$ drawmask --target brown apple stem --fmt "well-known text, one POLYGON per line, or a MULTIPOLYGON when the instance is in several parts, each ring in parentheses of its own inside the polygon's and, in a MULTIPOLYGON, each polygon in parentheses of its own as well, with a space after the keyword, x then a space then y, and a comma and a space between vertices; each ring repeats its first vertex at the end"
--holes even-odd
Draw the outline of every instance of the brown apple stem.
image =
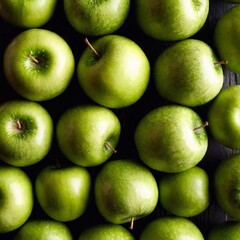
POLYGON ((117 150, 108 142, 106 142, 105 145, 112 150, 113 153, 117 153, 117 150))
POLYGON ((18 130, 22 130, 22 125, 19 119, 16 121, 16 126, 18 130))
POLYGON ((84 40, 85 42, 88 46, 93 52, 99 60, 100 56, 101 57, 100 55, 92 45, 86 37, 84 40))
POLYGON ((207 121, 200 126, 193 129, 194 133, 195 132, 200 129, 204 128, 209 125, 207 121))
POLYGON ((131 219, 130 226, 131 231, 132 230, 134 226, 134 217, 132 217, 131 219))
POLYGON ((31 53, 27 56, 36 64, 39 64, 39 62, 37 58, 35 58, 31 53))
POLYGON ((227 60, 224 60, 220 61, 214 62, 214 65, 223 65, 228 64, 228 61, 227 60))

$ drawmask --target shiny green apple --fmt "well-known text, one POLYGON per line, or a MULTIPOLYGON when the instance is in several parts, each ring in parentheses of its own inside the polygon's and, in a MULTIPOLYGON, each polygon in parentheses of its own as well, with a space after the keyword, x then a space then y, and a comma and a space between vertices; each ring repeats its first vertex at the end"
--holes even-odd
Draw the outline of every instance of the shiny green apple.
POLYGON ((0 234, 7 233, 15 230, 23 225, 27 221, 30 216, 32 212, 34 201, 33 194, 33 190, 31 180, 25 172, 19 168, 11 166, 6 166, 0 165, 0 234))
POLYGON ((122 26, 126 19, 128 15, 130 8, 130 0, 100 0, 96 1, 88 0, 64 0, 64 8, 65 14, 69 22, 74 29, 82 34, 86 36, 95 36, 106 35, 112 33, 117 30, 122 26))
POLYGON ((204 42, 196 39, 187 39, 174 44, 163 51, 158 57, 154 65, 153 76, 156 88, 161 97, 179 104, 191 107, 196 107, 208 103, 219 93, 223 86, 224 78, 222 67, 216 55, 210 46, 204 42))
POLYGON ((73 238, 69 228, 63 223, 56 221, 52 220, 38 219, 34 219, 27 221, 17 232, 14 238, 14 240, 28 240, 32 239, 37 240, 44 240, 48 239, 55 240, 73 240, 73 238))
POLYGON ((0 5, 0 17, 12 25, 24 28, 31 28, 40 27, 45 24, 50 20, 54 13, 55 8, 57 3, 57 0, 40 0, 42 1, 36 0, 27 1, 23 0, 1 0, 0 5))
POLYGON ((150 65, 147 57, 142 49, 132 40, 123 36, 117 35, 107 35, 100 38, 93 42, 92 46, 97 53, 93 52, 91 48, 88 46, 81 56, 77 68, 77 72, 80 85, 86 94, 95 102, 106 107, 113 108, 121 108, 129 106, 137 102, 145 92, 149 82, 150 76, 150 65))
POLYGON ((42 160, 49 152, 52 144, 53 136, 53 121, 48 111, 43 106, 36 102, 24 100, 10 100, 0 104, 0 160, 1 160, 11 165, 22 167, 35 164, 42 160))
POLYGON ((40 171, 36 178, 35 186, 36 196, 39 203, 41 207, 48 216, 55 220, 63 222, 72 221, 80 217, 85 211, 87 207, 90 194, 91 184, 91 178, 90 174, 87 169, 76 165, 65 167, 59 167, 52 165, 46 167, 40 171))
POLYGON ((105 163, 96 176, 94 189, 96 206, 100 213, 108 222, 116 224, 128 223, 129 222, 133 223, 133 221, 146 216, 153 212, 158 202, 158 187, 155 178, 151 172, 147 167, 136 161, 131 159, 117 159, 105 163))
POLYGON ((8 82, 15 91, 21 96, 29 100, 38 101, 45 101, 59 96, 68 86, 74 73, 75 65, 74 57, 71 49, 67 42, 59 35, 52 31, 38 28, 25 30, 14 37, 7 47, 4 54, 4 73, 8 82))
POLYGON ((96 166, 101 164, 108 160, 116 150, 120 136, 121 128, 121 124, 115 113, 109 109, 98 105, 89 105, 82 105, 73 107, 62 114, 57 123, 56 130, 56 134, 58 145, 65 156, 71 161, 79 166, 90 167, 96 166))
POLYGON ((137 21, 141 29, 149 36, 155 38, 159 40, 168 41, 173 41, 185 39, 191 37, 201 29, 205 23, 207 19, 209 11, 209 0, 200 0, 196 1, 190 0, 183 0, 179 1, 173 0, 137 0, 136 3, 136 11, 137 21))
POLYGON ((166 172, 180 172, 189 169, 199 163, 205 155, 208 147, 208 138, 205 126, 208 124, 203 122, 200 116, 191 108, 179 105, 165 105, 156 108, 147 113, 139 122, 136 127, 134 135, 135 143, 139 157, 146 165, 155 170, 166 172))

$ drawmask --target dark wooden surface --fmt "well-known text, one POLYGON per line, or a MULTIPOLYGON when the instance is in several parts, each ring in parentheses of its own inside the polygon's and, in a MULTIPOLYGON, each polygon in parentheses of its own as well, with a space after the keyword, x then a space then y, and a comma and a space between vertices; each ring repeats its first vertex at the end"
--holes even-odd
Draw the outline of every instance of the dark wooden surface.
MULTIPOLYGON (((150 81, 149 87, 144 95, 139 102, 125 109, 114 110, 121 122, 122 126, 122 133, 117 154, 111 158, 138 158, 133 140, 133 135, 136 125, 143 115, 155 107, 168 103, 157 94, 152 81, 150 81)), ((148 57, 152 65, 163 49, 173 43, 167 42, 161 42, 150 38, 143 34, 138 27, 135 19, 134 4, 135 0, 131 2, 131 10, 125 23, 116 33, 130 38, 140 45, 148 57)), ((75 59, 77 63, 84 48, 86 47, 83 41, 83 36, 75 31, 68 23, 65 17, 61 0, 59 2, 53 18, 47 24, 42 27, 56 32, 68 42, 74 53, 75 59)), ((69 87, 61 96, 52 100, 40 103, 48 109, 55 123, 63 112, 69 107, 73 105, 91 102, 80 88, 77 82, 76 72, 69 87)), ((4 51, 10 40, 24 29, 11 26, 0 19, 0 103, 12 99, 21 99, 8 85, 4 76, 2 64, 4 51)), ((205 41, 214 49, 214 45, 212 37, 213 30, 217 21, 224 12, 234 5, 220 0, 210 0, 210 10, 208 18, 205 25, 197 34, 192 37, 205 41)), ((205 236, 214 225, 230 219, 216 204, 213 192, 212 185, 211 186, 211 204, 205 212, 191 219, 200 229, 205 236)), ((209 136, 209 147, 206 155, 199 165, 205 169, 209 175, 211 184, 214 171, 221 160, 238 152, 235 150, 229 149, 216 142, 209 136)), ((93 197, 84 215, 75 221, 67 223, 73 234, 75 240, 83 228, 89 225, 104 221, 95 208, 93 197)), ((50 153, 42 162, 30 167, 23 168, 29 175, 34 183, 35 178, 40 169, 44 166, 53 162, 56 155, 61 155, 59 150, 55 143, 54 143, 50 153)), ((135 222, 135 227, 132 233, 137 239, 141 231, 147 222, 162 215, 169 214, 158 205, 155 211, 149 216, 135 222)), ((225 79, 224 82, 224 87, 235 84, 239 84, 240 80, 239 75, 230 72, 224 68, 225 79)), ((41 210, 36 202, 31 218, 46 218, 46 216, 41 210)), ((204 120, 208 120, 206 115, 208 108, 208 104, 195 108, 204 120)), ((93 180, 99 168, 99 166, 90 170, 93 180)), ((0 239, 10 239, 15 233, 0 236, 0 239)), ((153 172, 157 178, 158 172, 153 172)), ((89 38, 91 42, 95 38, 89 38)), ((123 225, 128 227, 128 223, 123 225)))

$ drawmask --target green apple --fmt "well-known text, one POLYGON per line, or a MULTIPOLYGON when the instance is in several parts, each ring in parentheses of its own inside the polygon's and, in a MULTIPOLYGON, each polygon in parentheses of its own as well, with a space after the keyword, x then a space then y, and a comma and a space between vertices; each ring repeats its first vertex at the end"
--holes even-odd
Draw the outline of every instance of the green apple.
POLYGON ((29 1, 21 0, 15 1, 17 0, 1 0, 0 5, 0 17, 10 24, 21 27, 28 28, 40 27, 41 26, 48 22, 53 15, 57 2, 57 0, 33 0, 29 1))
POLYGON ((219 164, 215 172, 214 177, 214 187, 216 200, 217 202, 224 212, 233 218, 240 220, 240 164, 240 155, 236 154, 225 159, 219 164))
POLYGON ((44 240, 48 239, 55 240, 72 240, 73 238, 69 228, 63 223, 51 220, 47 220, 37 219, 39 220, 32 219, 27 222, 19 229, 14 238, 14 240, 26 240, 30 239, 39 240, 44 240))
POLYGON ((200 0, 196 1, 190 0, 183 0, 179 1, 173 0, 137 0, 136 3, 136 16, 138 24, 143 31, 145 33, 151 37, 161 40, 166 41, 173 41, 185 39, 190 37, 196 33, 202 28, 206 21, 209 11, 209 0, 200 0))
POLYGON ((118 224, 104 223, 96 225, 92 226, 91 226, 81 232, 79 237, 78 240, 114 240, 112 239, 119 240, 134 240, 134 238, 132 235, 127 229, 122 226, 118 224))
POLYGON ((88 202, 90 194, 91 184, 91 178, 89 172, 84 168, 76 165, 65 167, 57 167, 52 165, 48 166, 41 170, 36 178, 35 186, 36 194, 37 199, 41 207, 47 215, 53 219, 58 221, 65 222, 74 220, 78 218, 85 212, 88 202))
POLYGON ((139 240, 170 240, 168 239, 175 240, 185 240, 189 239, 194 240, 204 240, 203 234, 202 234, 200 230, 193 222, 186 218, 173 216, 167 216, 165 217, 161 217, 153 220, 146 225, 142 231, 139 240))
POLYGON ((40 161, 47 155, 50 150, 52 142, 53 136, 53 122, 51 117, 47 110, 43 106, 38 103, 30 101, 24 100, 10 100, 1 104, 0 105, 0 159, 5 162, 11 165, 22 167, 32 165, 40 161))
POLYGON ((94 193, 95 191, 95 200, 97 208, 102 216, 108 221, 115 224, 119 224, 131 222, 130 228, 133 228, 132 224, 134 220, 144 217, 152 213, 156 206, 158 201, 158 188, 156 180, 150 170, 145 166, 138 162, 131 159, 116 159, 118 160, 113 160, 106 163, 104 165, 98 173, 95 180, 94 193))
POLYGON ((100 0, 96 1, 88 0, 64 0, 64 8, 65 14, 69 22, 74 29, 79 32, 85 35, 90 36, 95 36, 106 35, 112 33, 120 28, 123 24, 128 15, 130 8, 130 0, 100 0))
POLYGON ((236 5, 225 12, 218 21, 215 27, 214 32, 214 41, 216 49, 221 59, 227 61, 226 68, 236 73, 240 73, 240 61, 239 56, 240 52, 240 48, 239 44, 240 40, 240 25, 239 21, 240 15, 240 5, 236 5))
POLYGON ((175 215, 183 217, 192 217, 200 214, 207 209, 210 203, 209 180, 208 175, 205 170, 197 166, 195 166, 187 170, 176 173, 167 173, 162 176, 159 181, 159 200, 164 209, 175 215))
POLYGON ((223 222, 215 226, 211 229, 207 235, 207 236, 206 240, 224 240, 222 239, 229 240, 236 240, 240 239, 240 223, 239 221, 235 221, 229 220, 230 221, 223 222))
POLYGON ((205 128, 207 122, 203 123, 200 116, 192 109, 188 107, 177 105, 165 105, 156 108, 147 113, 139 122, 135 130, 134 139, 135 137, 135 143, 139 157, 146 165, 155 170, 166 172, 180 172, 189 169, 199 163, 204 157, 208 147, 208 136, 205 128))
POLYGON ((163 51, 157 59, 155 63, 153 76, 158 93, 164 98, 176 103, 187 106, 194 107, 207 103, 213 99, 219 93, 222 88, 224 80, 222 66, 210 46, 204 42, 196 39, 187 39, 174 44, 163 51))
POLYGON ((25 172, 19 168, 11 166, 5 166, 1 165, 0 168, 0 234, 7 233, 17 229, 25 223, 31 215, 33 207, 33 192, 31 180, 25 172))
POLYGON ((61 94, 68 86, 71 80, 74 71, 75 63, 74 57, 70 47, 62 37, 52 31, 44 29, 29 29, 20 33, 10 42, 5 51, 4 56, 4 72, 7 80, 14 90, 20 95, 28 100, 39 101, 43 101, 51 99, 61 94))
POLYGON ((139 100, 147 88, 150 76, 150 65, 148 59, 142 49, 132 40, 123 36, 117 35, 108 35, 100 38, 93 42, 90 48, 88 46, 81 56, 77 68, 77 72, 80 85, 86 94, 95 102, 106 107, 113 108, 120 108, 130 106, 139 100), (91 51, 93 47, 95 51, 91 51))
POLYGON ((215 99, 209 107, 208 112, 208 117, 209 127, 210 133, 215 140, 224 145, 230 148, 240 149, 240 127, 238 118, 239 118, 240 93, 240 85, 233 85, 223 89, 215 99))
POLYGON ((86 167, 90 167, 99 165, 108 160, 115 151, 119 140, 121 129, 121 125, 119 120, 115 113, 109 109, 101 106, 86 104, 88 105, 75 106, 65 111, 60 117, 57 123, 56 131, 57 141, 60 148, 65 156, 71 161, 78 165, 86 167))

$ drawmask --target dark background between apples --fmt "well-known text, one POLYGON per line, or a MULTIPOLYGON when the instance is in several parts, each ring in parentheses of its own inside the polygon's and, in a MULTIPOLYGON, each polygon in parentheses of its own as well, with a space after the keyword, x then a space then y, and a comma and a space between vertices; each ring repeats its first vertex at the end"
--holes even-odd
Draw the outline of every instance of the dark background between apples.
MULTIPOLYGON (((124 158, 133 158, 138 159, 133 139, 133 135, 136 125, 143 115, 152 109, 161 105, 169 103, 157 95, 152 79, 151 80, 148 89, 140 100, 135 104, 129 107, 123 109, 113 110, 120 119, 122 126, 122 132, 119 144, 117 148, 117 153, 111 157, 111 159, 124 158)), ((171 42, 163 42, 149 38, 141 31, 137 25, 135 17, 135 1, 131 1, 131 8, 127 19, 123 26, 115 33, 128 37, 136 42, 145 52, 151 64, 153 64, 157 57, 164 49, 172 44, 171 42)), ((77 64, 81 54, 86 46, 83 40, 84 36, 76 32, 68 23, 64 14, 62 1, 58 1, 57 7, 52 18, 43 28, 51 30, 57 33, 67 41, 73 51, 75 58, 77 64)), ((52 100, 41 103, 50 113, 55 123, 63 112, 71 106, 91 102, 78 85, 76 71, 70 85, 66 91, 60 96, 52 100)), ((11 88, 6 81, 3 71, 3 58, 4 50, 13 37, 24 30, 10 25, 0 20, 0 103, 8 100, 17 99, 21 99, 11 88)), ((221 15, 234 4, 225 3, 220 0, 210 0, 210 10, 208 18, 205 25, 197 34, 192 37, 205 41, 214 49, 212 34, 216 23, 221 15)), ((206 155, 199 165, 205 169, 208 173, 211 181, 216 167, 220 161, 227 157, 236 153, 236 150, 229 149, 215 142, 209 134, 209 147, 206 155)), ((215 203, 214 195, 212 194, 211 206, 202 214, 191 219, 200 229, 204 235, 216 224, 229 219, 215 203)), ((67 223, 72 232, 74 239, 76 239, 83 228, 92 224, 104 221, 96 209, 94 202, 94 198, 92 197, 87 210, 83 216, 74 221, 67 223)), ((68 160, 65 160, 54 141, 51 151, 45 159, 39 163, 33 166, 23 168, 30 177, 34 183, 36 176, 41 168, 55 161, 59 156, 64 164, 68 164, 68 160)), ((151 220, 168 213, 158 205, 155 211, 147 217, 136 221, 134 229, 132 232, 137 239, 143 227, 151 220)), ((224 83, 224 87, 240 83, 240 76, 228 71, 224 67, 225 78, 224 83)), ((47 218, 36 202, 31 218, 47 218)), ((206 115, 209 104, 195 108, 203 120, 207 120, 206 115)), ((97 172, 101 166, 89 169, 93 182, 97 172)), ((0 239, 10 239, 14 233, 0 236, 0 239)), ((158 180, 160 173, 152 171, 158 180)), ((95 38, 89 36, 89 40, 93 41, 95 38)), ((128 228, 128 224, 123 225, 128 228)))

